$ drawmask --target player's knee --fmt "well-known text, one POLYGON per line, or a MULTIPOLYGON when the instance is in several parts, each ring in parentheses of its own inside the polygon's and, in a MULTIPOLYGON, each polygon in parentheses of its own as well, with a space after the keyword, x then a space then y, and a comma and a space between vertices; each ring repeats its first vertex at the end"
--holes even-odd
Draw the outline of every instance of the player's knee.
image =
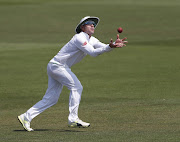
POLYGON ((79 86, 78 84, 77 90, 81 90, 82 91, 83 90, 83 86, 80 84, 79 86))
POLYGON ((59 96, 55 96, 53 100, 52 101, 53 105, 54 105, 58 102, 59 98, 59 96))
POLYGON ((58 98, 53 100, 52 101, 52 105, 54 105, 58 102, 58 98))
POLYGON ((77 90, 79 93, 80 94, 81 94, 83 90, 83 86, 81 84, 79 85, 74 87, 73 90, 77 90))
POLYGON ((83 89, 83 85, 82 87, 81 83, 77 83, 79 84, 75 84, 73 85, 68 87, 69 90, 77 90, 82 91, 83 89))

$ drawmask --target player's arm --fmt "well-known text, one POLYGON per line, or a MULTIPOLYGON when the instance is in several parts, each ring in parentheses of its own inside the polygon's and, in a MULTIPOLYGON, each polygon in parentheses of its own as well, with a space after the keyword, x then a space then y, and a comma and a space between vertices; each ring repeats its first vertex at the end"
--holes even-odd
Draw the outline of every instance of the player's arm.
MULTIPOLYGON (((117 38, 115 42, 114 43, 112 39, 111 38, 109 45, 111 48, 120 48, 127 45, 125 44, 129 42, 125 40, 128 39, 126 37, 122 39, 119 39, 119 34, 117 34, 117 38)), ((92 41, 93 40, 95 41, 92 43, 96 43, 93 45, 95 48, 100 48, 104 46, 106 46, 108 45, 101 42, 97 39, 93 37, 92 41)))
POLYGON ((96 50, 96 48, 101 48, 108 45, 108 44, 103 43, 96 38, 95 37, 91 37, 91 39, 90 44, 93 45, 93 46, 96 50), (92 42, 92 43, 91 44, 91 42, 92 42))
POLYGON ((82 38, 77 38, 75 41, 76 46, 81 50, 86 53, 90 55, 91 56, 95 57, 101 54, 110 50, 111 50, 111 47, 108 45, 103 46, 100 48, 95 48, 90 44, 89 43, 86 39, 82 38))

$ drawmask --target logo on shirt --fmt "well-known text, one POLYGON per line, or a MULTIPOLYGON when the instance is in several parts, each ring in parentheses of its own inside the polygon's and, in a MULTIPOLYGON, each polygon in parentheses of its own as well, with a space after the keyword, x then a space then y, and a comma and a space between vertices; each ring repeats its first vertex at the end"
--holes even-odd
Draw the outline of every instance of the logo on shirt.
POLYGON ((83 44, 84 47, 87 43, 86 40, 83 44))

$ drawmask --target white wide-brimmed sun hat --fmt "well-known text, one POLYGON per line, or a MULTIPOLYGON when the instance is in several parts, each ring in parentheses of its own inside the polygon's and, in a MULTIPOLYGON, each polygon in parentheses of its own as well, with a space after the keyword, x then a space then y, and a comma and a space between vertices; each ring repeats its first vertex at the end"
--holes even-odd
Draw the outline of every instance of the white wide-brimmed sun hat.
POLYGON ((80 28, 82 24, 86 22, 87 21, 94 21, 96 25, 94 26, 96 27, 100 20, 98 17, 88 16, 85 17, 80 20, 80 22, 75 29, 76 34, 77 33, 80 33, 81 32, 81 28, 80 28))

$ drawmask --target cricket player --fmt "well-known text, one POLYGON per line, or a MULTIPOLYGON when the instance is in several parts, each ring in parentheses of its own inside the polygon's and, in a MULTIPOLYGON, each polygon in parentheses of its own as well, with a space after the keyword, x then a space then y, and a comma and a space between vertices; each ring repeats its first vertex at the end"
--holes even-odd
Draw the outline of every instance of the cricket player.
POLYGON ((76 34, 72 38, 68 43, 64 45, 61 49, 50 61, 47 66, 48 82, 48 87, 45 94, 43 98, 28 110, 24 113, 18 116, 18 119, 26 131, 34 131, 30 127, 30 123, 32 120, 34 118, 45 110, 57 103, 61 92, 64 85, 70 90, 69 101, 69 106, 68 127, 89 127, 91 123, 83 122, 78 116, 78 110, 81 98, 82 90, 83 92, 83 87, 80 82, 76 76, 71 70, 71 66, 79 62, 87 55, 95 57, 105 52, 111 51, 114 47, 115 48, 126 46, 126 38, 120 40, 118 34, 115 42, 111 39, 109 44, 105 44, 99 41, 97 38, 93 37, 94 31, 97 26, 99 22, 99 18, 97 17, 85 16, 87 17, 82 18, 80 22, 75 29, 76 34))

